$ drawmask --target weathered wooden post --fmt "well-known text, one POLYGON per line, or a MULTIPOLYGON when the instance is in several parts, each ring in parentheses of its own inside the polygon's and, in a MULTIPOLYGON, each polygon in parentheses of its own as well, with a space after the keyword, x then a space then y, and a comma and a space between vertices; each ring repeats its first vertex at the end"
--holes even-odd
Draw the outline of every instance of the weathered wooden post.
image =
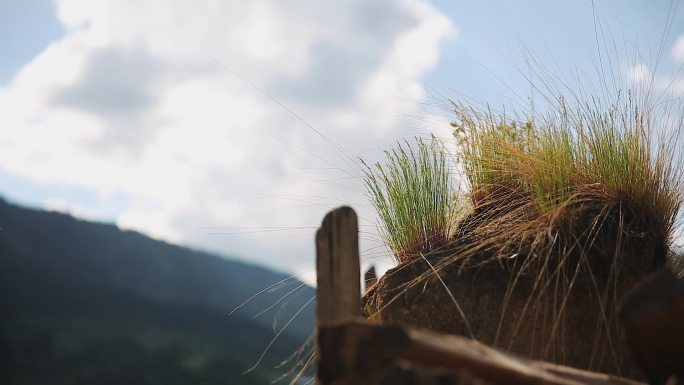
MULTIPOLYGON (((316 234, 317 296, 317 329, 353 320, 361 315, 360 263, 359 256, 357 215, 351 207, 343 206, 332 211, 327 214, 316 234)), ((320 361, 323 353, 317 344, 317 352, 320 361)), ((317 384, 323 385, 317 373, 317 384)))
POLYGON ((668 268, 664 268, 645 280, 626 295, 619 313, 627 343, 637 361, 641 367, 650 384, 684 384, 684 332, 682 328, 684 324, 684 279, 678 277, 668 268))
POLYGON ((367 291, 372 287, 376 285, 377 283, 377 277, 374 266, 371 266, 366 272, 364 275, 365 289, 363 290, 367 291))

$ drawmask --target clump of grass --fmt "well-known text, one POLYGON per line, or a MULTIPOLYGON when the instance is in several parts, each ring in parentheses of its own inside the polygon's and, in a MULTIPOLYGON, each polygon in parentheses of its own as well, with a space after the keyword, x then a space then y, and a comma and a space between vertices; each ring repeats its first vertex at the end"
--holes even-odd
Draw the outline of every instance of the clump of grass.
MULTIPOLYGON (((684 201, 684 164, 679 156, 682 120, 665 119, 644 103, 636 104, 629 93, 624 100, 619 93, 611 104, 602 104, 595 99, 581 99, 572 107, 561 97, 548 114, 513 119, 505 115, 456 105, 457 120, 453 124, 458 149, 453 160, 434 139, 428 144, 418 139, 415 146, 408 142, 387 153, 388 163, 366 169, 366 183, 371 201, 379 213, 381 231, 398 264, 406 264, 427 255, 437 256, 428 270, 408 285, 415 285, 440 270, 454 265, 452 272, 478 265, 507 269, 508 291, 501 294, 499 326, 491 343, 511 349, 519 330, 535 330, 534 322, 541 322, 539 341, 524 352, 538 358, 553 360, 566 354, 565 326, 589 314, 595 327, 589 363, 610 361, 620 368, 616 318, 612 312, 622 294, 645 275, 668 260, 679 213, 684 201), (468 189, 466 194, 455 193, 451 188, 450 160, 461 166, 468 189), (511 339, 504 343, 498 339, 504 329, 513 330, 511 339), (456 207, 469 207, 455 220, 456 207), (569 307, 578 314, 565 317, 569 307), (504 318, 514 323, 503 325, 504 318)), ((672 258, 669 264, 681 270, 681 260, 672 258)))
POLYGON ((450 240, 457 206, 454 197, 447 155, 442 143, 434 136, 427 142, 420 138, 416 138, 414 143, 406 141, 395 149, 386 151, 387 161, 385 165, 378 163, 373 168, 365 164, 365 181, 371 201, 378 213, 382 223, 381 232, 397 263, 405 263, 419 257, 421 253, 427 254, 434 250, 444 247, 450 240))
POLYGON ((623 103, 619 99, 605 110, 599 103, 579 105, 571 110, 561 98, 554 112, 537 121, 529 120, 522 123, 489 113, 481 114, 457 106, 458 120, 455 124, 455 134, 461 149, 460 158, 471 189, 471 198, 476 208, 497 200, 506 200, 509 208, 514 200, 516 207, 525 207, 528 212, 533 211, 534 217, 547 223, 550 218, 560 218, 578 225, 597 223, 607 226, 612 225, 609 221, 597 220, 596 215, 622 217, 621 229, 670 240, 673 230, 676 216, 682 204, 682 172, 672 159, 676 149, 669 143, 655 143, 652 122, 630 99, 623 103), (508 193, 497 195, 500 190, 508 193))
MULTIPOLYGON (((635 105, 632 98, 622 101, 619 96, 614 103, 605 108, 598 102, 579 104, 571 109, 562 97, 552 112, 538 119, 512 119, 488 111, 481 113, 471 108, 455 106, 458 119, 452 124, 460 151, 455 160, 460 162, 470 189, 469 197, 473 212, 468 223, 470 233, 486 232, 486 236, 474 237, 480 245, 466 245, 472 250, 500 248, 505 251, 493 251, 504 256, 511 255, 510 244, 517 244, 519 248, 542 247, 545 237, 576 244, 585 240, 582 253, 587 254, 600 234, 616 238, 638 235, 660 240, 667 246, 671 240, 677 215, 684 199, 682 169, 674 159, 677 141, 655 142, 654 123, 647 110, 635 105), (565 231, 558 237, 548 237, 549 231, 565 231)), ((366 168, 366 184, 370 198, 380 217, 382 235, 398 263, 404 263, 419 256, 462 241, 454 238, 456 207, 462 207, 463 197, 453 191, 449 164, 451 160, 440 142, 432 136, 429 144, 418 138, 414 144, 407 142, 387 152, 387 163, 366 168)), ((663 247, 658 261, 666 260, 667 247, 663 247)))

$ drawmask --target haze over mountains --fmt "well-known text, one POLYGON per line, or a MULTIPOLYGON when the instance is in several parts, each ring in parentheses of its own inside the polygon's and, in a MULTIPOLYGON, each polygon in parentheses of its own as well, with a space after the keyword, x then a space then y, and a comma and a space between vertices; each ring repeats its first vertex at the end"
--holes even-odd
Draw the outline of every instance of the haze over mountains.
POLYGON ((274 367, 296 350, 313 329, 314 312, 313 289, 292 278, 263 268, 154 240, 136 232, 120 230, 114 225, 82 221, 61 213, 41 211, 19 207, 0 199, 0 379, 3 384, 233 384, 266 384, 288 369, 274 367), (246 375, 240 374, 255 363, 274 335, 302 308, 301 312, 274 344, 257 370, 246 375), (228 312, 249 297, 278 282, 283 282, 259 295, 229 317, 228 312))

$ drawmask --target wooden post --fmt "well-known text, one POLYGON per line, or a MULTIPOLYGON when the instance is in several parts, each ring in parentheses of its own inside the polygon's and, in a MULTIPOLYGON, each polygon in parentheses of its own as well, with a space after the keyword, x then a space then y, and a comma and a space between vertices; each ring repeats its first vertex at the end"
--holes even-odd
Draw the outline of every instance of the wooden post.
POLYGON ((365 291, 366 293, 369 289, 377 284, 377 278, 374 266, 371 266, 366 272, 364 275, 365 287, 365 291))
MULTIPOLYGON (((351 207, 343 206, 332 211, 327 214, 316 234, 317 298, 317 330, 324 326, 329 326, 353 320, 361 315, 360 263, 359 258, 357 215, 351 207)), ((317 352, 319 363, 328 352, 322 352, 317 343, 317 352)), ((323 385, 319 375, 316 383, 323 385)), ((335 357, 326 357, 333 362, 335 357)))
POLYGON ((640 365, 650 384, 664 384, 674 380, 668 380, 671 376, 679 378, 684 384, 684 279, 678 277, 668 268, 664 268, 652 275, 626 295, 619 313, 625 333, 625 339, 636 360, 640 365))
POLYGON ((352 208, 344 206, 327 213, 321 226, 316 233, 317 292, 317 326, 325 326, 351 320, 361 315, 360 282, 360 272, 357 216, 352 208))

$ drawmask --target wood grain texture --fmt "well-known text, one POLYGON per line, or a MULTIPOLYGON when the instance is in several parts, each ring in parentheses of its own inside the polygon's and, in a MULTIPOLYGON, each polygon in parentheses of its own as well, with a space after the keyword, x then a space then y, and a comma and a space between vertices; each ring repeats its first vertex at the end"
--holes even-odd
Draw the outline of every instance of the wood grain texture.
POLYGON ((327 213, 316 235, 317 294, 317 325, 327 325, 350 320, 361 316, 360 268, 358 238, 358 225, 356 213, 350 207, 344 206, 327 213))
POLYGON ((585 371, 544 362, 521 359, 466 338, 392 326, 371 325, 359 320, 321 328, 318 341, 321 351, 325 353, 319 360, 319 377, 323 384, 384 384, 389 372, 394 376, 404 372, 406 377, 400 377, 401 383, 419 385, 433 382, 455 384, 485 383, 502 385, 525 384, 556 385, 578 385, 582 384, 605 385, 635 385, 640 383, 615 376, 585 371))
MULTIPOLYGON (((317 277, 317 298, 316 302, 317 332, 323 327, 354 319, 361 316, 360 265, 358 239, 358 222, 356 213, 349 207, 343 206, 328 213, 324 218, 322 223, 315 236, 317 277)), ((316 345, 318 361, 333 362, 336 356, 333 350, 322 350, 320 344, 316 345)), ((330 383, 320 378, 321 365, 318 364, 316 383, 321 385, 330 383)))

